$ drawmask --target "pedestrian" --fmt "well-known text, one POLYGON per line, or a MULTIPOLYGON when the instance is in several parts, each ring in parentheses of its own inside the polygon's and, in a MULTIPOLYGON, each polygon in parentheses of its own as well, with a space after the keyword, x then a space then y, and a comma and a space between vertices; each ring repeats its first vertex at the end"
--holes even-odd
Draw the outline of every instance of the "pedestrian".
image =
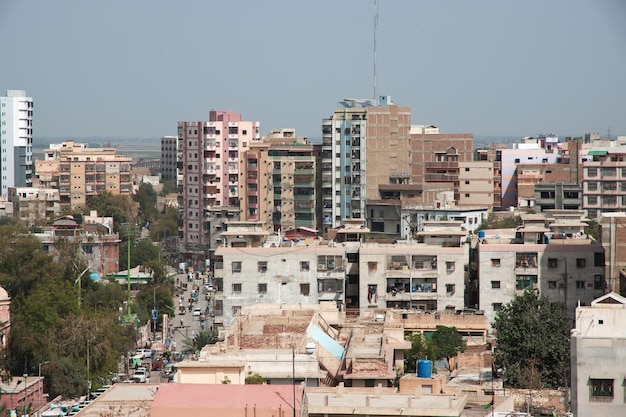
POLYGON ((181 327, 182 326, 184 325, 184 321, 182 317, 180 320, 181 327))

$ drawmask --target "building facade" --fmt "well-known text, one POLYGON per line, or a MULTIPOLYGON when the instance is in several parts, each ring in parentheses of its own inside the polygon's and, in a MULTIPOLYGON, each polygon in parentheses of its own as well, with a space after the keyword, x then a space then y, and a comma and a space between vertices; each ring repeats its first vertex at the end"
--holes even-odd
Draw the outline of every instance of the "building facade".
POLYGON ((623 364, 626 363, 626 330, 623 325, 626 318, 626 298, 611 292, 592 301, 590 306, 580 306, 576 308, 576 325, 571 335, 572 411, 576 416, 600 416, 614 417, 623 416, 626 405, 626 390, 624 386, 625 373, 623 364))
POLYGON ((587 211, 589 218, 595 219, 605 213, 626 211, 626 146, 613 148, 593 149, 589 151, 583 163, 583 208, 587 211))
POLYGON ((51 220, 58 216, 61 212, 59 189, 52 189, 29 187, 9 187, 8 200, 13 206, 13 216, 19 219, 29 225, 35 224, 51 220))
POLYGON ((376 99, 361 100, 347 99, 339 103, 332 116, 322 121, 322 191, 323 231, 339 226, 345 218, 366 218, 366 199, 380 199, 379 185, 400 182, 408 182, 410 177, 409 166, 409 150, 410 108, 396 106, 389 96, 381 96, 376 99))
POLYGON ((164 181, 177 181, 178 177, 178 136, 163 136, 161 139, 161 179, 164 181))
POLYGON ((133 191, 131 176, 131 166, 132 158, 116 154, 116 148, 89 148, 87 144, 80 144, 70 140, 59 144, 50 144, 49 148, 44 151, 44 161, 39 160, 35 162, 37 175, 36 182, 38 186, 45 188, 54 188, 59 190, 61 208, 73 209, 84 208, 89 198, 104 192, 108 192, 114 195, 131 195, 133 191))
POLYGON ((604 249, 600 243, 583 234, 585 223, 578 221, 578 227, 567 235, 563 230, 569 227, 566 223, 547 220, 544 216, 534 215, 522 216, 525 225, 515 230, 485 230, 477 246, 479 286, 478 309, 484 311, 490 324, 502 306, 512 301, 516 295, 520 295, 526 290, 535 290, 552 300, 564 303, 568 319, 573 323, 575 310, 578 303, 586 305, 605 292, 604 263, 604 249))
POLYGON ((32 185, 32 168, 33 116, 33 99, 27 96, 24 90, 8 90, 5 96, 0 96, 0 156, 1 160, 0 167, 0 196, 7 197, 9 187, 27 187, 32 185))
POLYGON ((187 122, 178 122, 178 151, 180 155, 179 164, 181 180, 179 184, 179 206, 180 210, 179 233, 183 252, 204 250, 210 239, 208 221, 211 207, 240 207, 240 199, 244 199, 245 191, 243 187, 247 182, 241 177, 246 174, 242 169, 244 155, 251 143, 260 141, 259 122, 244 121, 241 115, 230 111, 209 111, 209 121, 187 122))

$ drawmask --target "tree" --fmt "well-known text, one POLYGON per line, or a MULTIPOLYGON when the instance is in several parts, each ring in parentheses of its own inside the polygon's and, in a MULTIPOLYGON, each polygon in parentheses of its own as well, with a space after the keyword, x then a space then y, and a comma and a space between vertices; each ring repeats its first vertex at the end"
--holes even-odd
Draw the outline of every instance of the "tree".
MULTIPOLYGON (((160 259, 160 248, 154 244, 154 242, 150 239, 142 239, 137 242, 131 242, 131 269, 139 265, 144 266, 147 262, 160 259)), ((125 269, 127 264, 128 246, 126 242, 120 243, 119 260, 121 266, 125 269)))
POLYGON ((495 358, 496 365, 504 370, 503 376, 505 384, 517 388, 529 388, 560 387, 568 383, 570 358, 569 326, 561 303, 553 303, 535 291, 526 290, 523 295, 515 298, 498 312, 492 324, 497 340, 497 348, 495 358))
POLYGON ((264 384, 266 381, 262 376, 257 373, 255 373, 250 375, 245 378, 245 384, 264 384))
POLYGON ((436 360, 436 355, 434 346, 419 333, 414 333, 405 336, 405 339, 411 341, 411 349, 405 350, 404 354, 405 360, 405 373, 414 373, 417 369, 417 361, 423 359, 436 360))
POLYGON ((141 183, 137 192, 133 196, 133 200, 139 203, 139 208, 141 215, 141 223, 142 225, 147 223, 156 221, 158 217, 158 212, 156 208, 157 200, 157 195, 151 184, 145 183, 141 183))
POLYGON ((167 196, 169 194, 174 194, 178 193, 178 188, 176 182, 176 180, 167 180, 162 182, 163 186, 163 187, 159 195, 163 197, 167 196))
POLYGON ((142 287, 137 294, 133 303, 132 309, 137 315, 140 322, 144 323, 151 319, 151 311, 155 308, 158 312, 160 321, 163 313, 171 314, 174 310, 173 295, 169 286, 156 283, 154 284, 142 287))
POLYGON ((193 337, 183 340, 183 344, 182 353, 191 353, 199 351, 205 346, 209 344, 215 344, 220 340, 211 332, 201 331, 193 337))
POLYGON ((133 219, 135 218, 136 204, 126 195, 114 195, 109 192, 104 192, 91 197, 87 202, 88 209, 97 210, 99 216, 113 217, 115 222, 114 227, 115 232, 120 232, 122 223, 133 223, 133 219))
POLYGON ((450 360, 457 355, 465 350, 466 344, 461 335, 455 327, 447 327, 438 325, 435 332, 431 338, 431 342, 434 348, 435 356, 436 360, 442 359, 446 359, 448 369, 451 370, 450 365, 450 360))
POLYGON ((154 223, 150 229, 150 236, 153 241, 161 241, 165 237, 178 236, 178 210, 173 207, 166 207, 165 211, 159 216, 158 220, 154 223))

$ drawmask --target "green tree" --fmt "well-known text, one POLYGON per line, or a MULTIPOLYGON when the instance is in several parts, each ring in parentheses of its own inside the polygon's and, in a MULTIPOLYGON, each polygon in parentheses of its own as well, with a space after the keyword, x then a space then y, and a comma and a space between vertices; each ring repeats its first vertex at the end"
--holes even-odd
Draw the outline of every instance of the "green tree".
POLYGON ((503 377, 506 384, 516 388, 530 388, 561 387, 568 383, 570 358, 569 332, 570 328, 565 317, 562 304, 552 302, 534 291, 526 290, 523 295, 515 298, 498 312, 492 324, 497 340, 495 362, 497 366, 504 369, 503 377))
POLYGON ((178 188, 175 180, 168 180, 162 182, 163 187, 159 195, 163 197, 167 196, 169 194, 173 194, 178 193, 178 188))
POLYGON ((438 325, 430 341, 434 348, 436 360, 442 359, 446 359, 446 363, 449 370, 450 370, 450 360, 457 355, 465 350, 466 344, 461 335, 455 327, 449 327, 438 325))
MULTIPOLYGON (((145 266, 146 263, 150 261, 157 260, 160 258, 160 247, 154 244, 154 242, 150 239, 143 239, 136 242, 131 241, 131 269, 139 265, 145 266)), ((127 243, 121 243, 120 246, 120 252, 119 256, 120 264, 125 269, 127 265, 127 261, 128 247, 127 243)))
POLYGON ((135 203, 126 195, 114 195, 109 192, 104 192, 91 197, 87 201, 88 208, 92 210, 97 210, 99 216, 114 217, 114 229, 117 233, 121 231, 121 225, 124 223, 134 223, 136 208, 135 203))
POLYGON ((159 321, 162 317, 162 313, 166 313, 171 316, 174 311, 173 296, 170 286, 159 284, 151 284, 153 285, 144 286, 137 294, 133 302, 132 309, 137 315, 141 323, 147 322, 151 317, 151 312, 153 308, 157 309, 159 316, 159 321))
POLYGON ((157 221, 152 226, 150 229, 150 237, 155 241, 161 241, 165 237, 178 236, 178 210, 173 207, 166 207, 165 211, 159 216, 157 221))
POLYGON ((209 344, 215 344, 220 340, 211 332, 201 331, 193 336, 195 337, 183 340, 183 344, 182 353, 193 353, 201 350, 205 346, 209 344))
POLYGON ((412 333, 405 335, 405 339, 411 341, 411 347, 409 350, 405 350, 404 354, 405 360, 405 373, 416 373, 417 360, 428 359, 433 361, 437 360, 434 346, 419 333, 412 333))
POLYGON ((157 202, 157 195, 152 185, 147 183, 141 183, 137 191, 133 196, 133 200, 139 203, 140 216, 142 226, 148 222, 155 222, 158 217, 158 212, 156 208, 157 202))
POLYGON ((588 220, 588 226, 585 227, 585 233, 592 237, 596 240, 599 241, 600 237, 601 228, 599 224, 595 221, 594 220, 590 220, 589 222, 588 220))
POLYGON ((257 373, 255 373, 250 375, 245 378, 245 384, 264 384, 266 381, 262 376, 257 373))

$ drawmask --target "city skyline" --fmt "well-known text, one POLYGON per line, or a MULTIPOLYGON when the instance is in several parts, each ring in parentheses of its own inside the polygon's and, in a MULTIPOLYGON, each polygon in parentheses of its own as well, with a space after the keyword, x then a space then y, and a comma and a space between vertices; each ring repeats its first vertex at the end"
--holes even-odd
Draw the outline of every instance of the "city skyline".
MULTIPOLYGON (((237 1, 216 3, 195 1, 180 3, 138 1, 133 3, 68 1, 61 3, 35 2, 5 2, 0 5, 0 38, 11 40, 3 45, 3 64, 0 76, 0 91, 24 90, 35 102, 33 134, 35 138, 152 138, 175 134, 178 120, 207 120, 210 110, 234 110, 248 120, 260 120, 262 134, 281 127, 295 128, 299 135, 320 138, 321 120, 331 115, 338 102, 347 97, 364 98, 373 97, 374 1, 265 2, 237 1)), ((520 4, 506 4, 493 0, 471 3, 460 1, 438 2, 380 1, 377 40, 377 94, 389 94, 398 105, 411 107, 412 124, 435 124, 444 132, 469 132, 479 136, 522 136, 551 131, 561 136, 598 132, 603 136, 626 134, 626 76, 622 69, 626 64, 626 4, 616 0, 594 2, 561 0, 547 3, 534 0, 520 4)))

